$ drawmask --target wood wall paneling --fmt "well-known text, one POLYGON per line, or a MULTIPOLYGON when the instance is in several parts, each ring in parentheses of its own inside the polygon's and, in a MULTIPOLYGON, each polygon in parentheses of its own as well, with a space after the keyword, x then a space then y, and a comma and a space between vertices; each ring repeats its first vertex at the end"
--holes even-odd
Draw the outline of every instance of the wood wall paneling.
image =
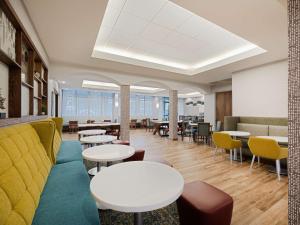
POLYGON ((224 117, 227 116, 231 116, 232 114, 232 91, 229 91, 225 92, 220 92, 216 93, 216 120, 222 122, 222 125, 224 122, 224 117))

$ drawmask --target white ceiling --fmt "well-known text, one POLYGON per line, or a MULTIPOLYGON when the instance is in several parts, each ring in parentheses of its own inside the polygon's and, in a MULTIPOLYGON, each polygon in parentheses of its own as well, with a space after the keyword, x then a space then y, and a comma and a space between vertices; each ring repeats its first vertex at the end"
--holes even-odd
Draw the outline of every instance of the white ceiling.
MULTIPOLYGON (((282 4, 283 0, 278 1, 272 0, 228 0, 224 1, 216 0, 173 0, 174 3, 213 23, 266 50, 267 52, 256 56, 234 62, 204 71, 200 72, 193 76, 186 76, 182 73, 165 71, 161 69, 155 69, 142 66, 102 59, 96 59, 91 57, 107 4, 107 0, 89 0, 88 2, 80 0, 53 0, 49 1, 31 0, 23 0, 39 36, 47 52, 52 64, 58 63, 63 64, 80 66, 100 70, 111 71, 121 74, 133 74, 136 76, 140 76, 180 81, 181 82, 207 83, 230 78, 232 73, 241 70, 266 63, 287 58, 287 13, 286 4, 282 4)), ((137 2, 127 8, 131 16, 146 18, 155 13, 154 3, 158 4, 160 1, 152 0, 145 3, 144 8, 149 9, 143 13, 135 11, 140 15, 132 15, 135 7, 139 7, 137 2), (149 6, 150 2, 153 7, 149 6)), ((151 31, 157 28, 149 27, 150 31, 145 30, 143 35, 156 43, 156 39, 160 39, 164 37, 164 31, 154 31, 158 35, 151 36, 151 31)), ((183 33, 196 37, 198 32, 193 32, 187 24, 183 33)), ((121 36, 115 35, 114 42, 122 41, 126 42, 127 39, 121 36)), ((211 46, 207 54, 209 55, 214 50, 211 46)), ((160 25, 173 22, 159 22, 160 25)), ((119 28, 124 26, 116 24, 119 28)), ((165 26, 162 30, 168 29, 165 26)), ((172 54, 177 57, 179 54, 172 54)), ((194 58, 188 60, 192 62, 194 58)), ((137 24, 135 27, 142 26, 137 24)), ((201 57, 202 52, 198 53, 201 57)), ((180 35, 182 33, 175 31, 180 35)), ((212 40, 217 37, 213 36, 212 40)), ((125 19, 122 23, 126 23, 125 19)))
POLYGON ((167 0, 109 0, 97 38, 92 57, 106 59, 110 60, 180 73, 188 75, 193 75, 203 71, 236 61, 265 52, 264 50, 242 38, 171 2, 167 0))

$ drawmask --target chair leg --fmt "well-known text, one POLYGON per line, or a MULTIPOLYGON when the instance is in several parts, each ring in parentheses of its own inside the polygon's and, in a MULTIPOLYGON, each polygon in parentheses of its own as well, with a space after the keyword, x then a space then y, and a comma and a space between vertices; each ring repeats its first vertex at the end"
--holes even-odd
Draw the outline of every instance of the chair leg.
POLYGON ((258 156, 258 166, 260 166, 260 156, 258 156))
POLYGON ((251 164, 250 169, 250 174, 252 171, 253 166, 255 159, 255 155, 253 155, 251 164))
POLYGON ((230 149, 230 162, 232 165, 232 149, 230 149))
POLYGON ((280 164, 280 160, 276 160, 276 169, 279 182, 281 180, 280 171, 281 173, 281 169, 280 166, 281 168, 280 164))
POLYGON ((242 148, 240 146, 240 161, 242 165, 242 148))

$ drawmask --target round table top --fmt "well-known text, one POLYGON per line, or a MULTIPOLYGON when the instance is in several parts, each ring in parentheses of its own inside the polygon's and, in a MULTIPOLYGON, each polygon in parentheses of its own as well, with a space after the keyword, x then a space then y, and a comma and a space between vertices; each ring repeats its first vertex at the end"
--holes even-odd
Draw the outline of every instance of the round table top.
POLYGON ((230 135, 230 136, 239 137, 243 137, 250 136, 250 133, 249 132, 241 131, 223 131, 221 132, 226 133, 230 135))
POLYGON ((131 157, 135 152, 135 148, 131 146, 116 144, 108 144, 104 145, 96 146, 89 148, 85 149, 82 153, 83 158, 84 158, 90 161, 99 162, 109 162, 121 160, 131 157))
POLYGON ((91 130, 83 130, 78 132, 78 134, 83 135, 101 135, 106 133, 106 130, 98 129, 93 129, 91 130))
POLYGON ((178 197, 182 194, 184 185, 184 180, 182 176, 178 171, 171 167, 161 163, 146 161, 134 161, 114 165, 100 171, 91 181, 90 185, 91 193, 99 204, 109 209, 124 212, 144 212, 158 209, 166 206, 177 200, 178 197))
POLYGON ((260 138, 272 139, 278 142, 279 143, 283 143, 287 144, 288 142, 288 137, 280 136, 256 136, 260 138))
POLYGON ((108 135, 101 135, 99 136, 92 136, 84 137, 80 139, 80 142, 86 144, 98 144, 111 142, 118 139, 117 138, 116 136, 108 135))

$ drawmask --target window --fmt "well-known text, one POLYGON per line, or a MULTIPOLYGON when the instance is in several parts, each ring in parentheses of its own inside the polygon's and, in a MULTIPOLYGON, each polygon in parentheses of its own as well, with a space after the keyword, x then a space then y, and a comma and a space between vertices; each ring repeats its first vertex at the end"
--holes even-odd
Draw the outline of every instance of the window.
POLYGON ((62 89, 62 116, 65 121, 73 120, 77 120, 81 122, 85 122, 90 119, 100 121, 106 119, 113 119, 113 97, 114 93, 85 90, 67 89, 62 89))
POLYGON ((153 117, 153 105, 154 97, 152 96, 147 96, 135 94, 131 94, 130 99, 130 114, 131 118, 140 119, 148 117, 151 118, 153 117))

